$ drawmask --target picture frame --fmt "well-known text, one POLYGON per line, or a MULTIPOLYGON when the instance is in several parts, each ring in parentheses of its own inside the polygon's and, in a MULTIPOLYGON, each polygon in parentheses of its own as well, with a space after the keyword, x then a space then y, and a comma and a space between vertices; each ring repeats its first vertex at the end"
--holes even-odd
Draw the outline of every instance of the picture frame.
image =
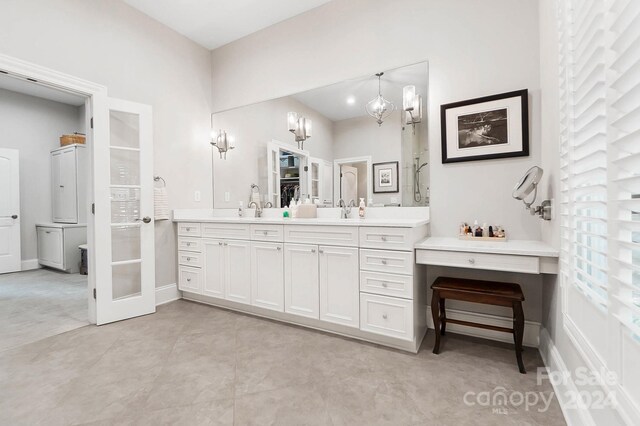
POLYGON ((399 161, 392 162, 376 163, 372 164, 373 174, 373 193, 399 193, 398 170, 399 161))
POLYGON ((528 89, 494 95, 441 105, 442 164, 449 163, 525 156, 529 155, 528 100, 528 89))

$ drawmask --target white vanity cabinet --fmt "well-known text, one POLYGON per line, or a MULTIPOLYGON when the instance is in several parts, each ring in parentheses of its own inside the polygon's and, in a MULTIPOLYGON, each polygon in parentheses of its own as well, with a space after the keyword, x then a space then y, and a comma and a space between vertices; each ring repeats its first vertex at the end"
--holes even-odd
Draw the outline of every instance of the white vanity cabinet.
POLYGON ((426 332, 426 283, 414 261, 413 240, 423 238, 427 231, 426 225, 389 227, 363 226, 364 221, 339 222, 335 225, 312 219, 307 221, 243 218, 239 219, 178 222, 179 287, 185 298, 297 324, 334 332, 377 343, 415 352, 426 332))
POLYGON ((318 263, 319 257, 318 250, 318 246, 314 245, 292 244, 285 244, 284 249, 285 303, 285 312, 311 318, 319 319, 319 272, 318 263))
POLYGON ((283 244, 279 243, 258 241, 251 242, 251 304, 260 307, 280 312, 284 312, 284 259, 283 244))

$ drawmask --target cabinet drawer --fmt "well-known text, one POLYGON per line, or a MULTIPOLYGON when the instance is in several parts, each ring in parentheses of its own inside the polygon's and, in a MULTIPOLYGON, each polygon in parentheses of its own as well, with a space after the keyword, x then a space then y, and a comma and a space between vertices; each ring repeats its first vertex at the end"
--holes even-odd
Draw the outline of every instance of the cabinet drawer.
POLYGON ((398 275, 367 271, 360 271, 360 291, 370 293, 404 298, 409 299, 413 299, 413 277, 406 275, 398 275))
POLYGON ((180 251, 178 254, 178 260, 180 265, 190 266, 199 268, 202 267, 202 263, 201 254, 193 252, 184 252, 180 251))
POLYGON ((467 268, 474 268, 478 269, 538 274, 540 272, 539 257, 528 256, 482 253, 461 252, 434 250, 417 250, 417 262, 423 264, 467 268))
POLYGON ((179 289, 183 291, 198 293, 202 293, 201 284, 201 279, 202 275, 201 270, 202 269, 185 266, 179 266, 179 289))
POLYGON ((297 225, 288 225, 284 227, 285 242, 306 244, 344 246, 349 246, 358 247, 358 228, 350 226, 331 226, 297 225))
POLYGON ((413 325, 413 302, 409 300, 383 296, 361 293, 360 298, 360 314, 361 312, 360 326, 361 330, 391 337, 408 340, 412 340, 414 332, 413 325))
POLYGON ((250 227, 250 236, 251 240, 260 241, 265 241, 282 242, 284 235, 283 225, 268 225, 252 224, 250 227))
POLYGON ((205 238, 240 239, 249 240, 250 238, 250 224, 222 223, 202 223, 202 236, 205 238))
POLYGON ((359 227, 360 247, 365 248, 400 250, 412 250, 415 242, 413 237, 412 228, 369 227, 359 227))
POLYGON ((414 261, 413 252, 389 251, 380 250, 360 249, 360 266, 361 270, 398 274, 412 275, 413 271, 414 261))
POLYGON ((202 247, 201 240, 197 238, 192 238, 178 237, 178 250, 183 251, 202 252, 202 247))
POLYGON ((201 223, 192 223, 182 222, 178 224, 178 235, 182 236, 201 237, 201 223))

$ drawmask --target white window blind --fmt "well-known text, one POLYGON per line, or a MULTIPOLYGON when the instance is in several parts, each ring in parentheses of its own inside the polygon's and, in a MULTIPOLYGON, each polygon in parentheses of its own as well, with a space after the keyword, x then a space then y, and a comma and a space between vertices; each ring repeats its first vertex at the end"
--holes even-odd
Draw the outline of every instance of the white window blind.
POLYGON ((564 289, 576 289, 564 293, 563 311, 566 329, 594 366, 611 370, 617 374, 616 397, 625 419, 640 419, 640 285, 640 0, 558 0, 558 22, 560 49, 560 118, 561 194, 560 200, 561 244, 560 279, 564 289))
POLYGON ((603 1, 576 1, 573 7, 568 7, 565 25, 563 63, 561 82, 564 91, 565 111, 561 145, 561 214, 563 279, 575 286, 601 309, 606 309, 608 301, 607 228, 607 123, 605 48, 605 9, 603 1))
POLYGON ((636 335, 640 337, 640 1, 617 0, 610 2, 610 55, 608 99, 610 164, 609 169, 611 180, 610 192, 611 232, 611 257, 610 261, 613 284, 613 294, 616 300, 616 317, 636 335))

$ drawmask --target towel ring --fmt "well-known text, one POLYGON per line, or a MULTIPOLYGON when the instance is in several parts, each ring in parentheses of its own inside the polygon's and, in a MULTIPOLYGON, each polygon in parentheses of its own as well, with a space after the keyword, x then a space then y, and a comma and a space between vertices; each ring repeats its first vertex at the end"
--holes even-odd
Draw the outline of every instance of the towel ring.
POLYGON ((154 176, 153 180, 156 182, 162 181, 162 186, 165 187, 166 187, 166 183, 164 179, 162 177, 158 176, 154 176))

